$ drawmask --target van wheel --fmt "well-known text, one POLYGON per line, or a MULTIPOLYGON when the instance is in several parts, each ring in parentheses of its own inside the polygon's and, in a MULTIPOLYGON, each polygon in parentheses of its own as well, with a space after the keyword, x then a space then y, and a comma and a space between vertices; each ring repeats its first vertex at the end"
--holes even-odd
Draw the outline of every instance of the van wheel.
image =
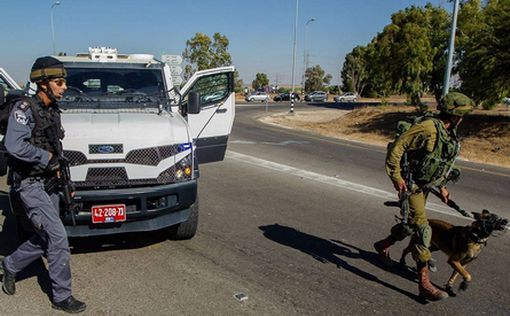
POLYGON ((181 223, 173 226, 169 228, 169 238, 173 240, 181 240, 190 239, 195 236, 198 226, 199 205, 198 200, 190 207, 190 215, 187 221, 181 223))

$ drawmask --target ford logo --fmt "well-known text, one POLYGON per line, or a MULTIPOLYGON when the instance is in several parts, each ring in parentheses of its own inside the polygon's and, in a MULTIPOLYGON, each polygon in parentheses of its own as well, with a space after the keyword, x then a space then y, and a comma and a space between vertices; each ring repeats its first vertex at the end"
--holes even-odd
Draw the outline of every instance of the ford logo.
POLYGON ((100 153, 113 153, 114 151, 114 147, 110 145, 102 145, 97 147, 97 152, 100 153))

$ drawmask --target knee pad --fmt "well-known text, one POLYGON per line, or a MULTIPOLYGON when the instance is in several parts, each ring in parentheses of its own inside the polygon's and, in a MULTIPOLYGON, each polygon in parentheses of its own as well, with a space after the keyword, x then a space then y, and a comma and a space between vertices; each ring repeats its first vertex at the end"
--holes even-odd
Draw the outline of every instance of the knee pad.
POLYGON ((417 236, 416 241, 417 243, 426 247, 430 247, 431 242, 432 232, 431 226, 427 224, 428 225, 418 225, 417 230, 417 236))

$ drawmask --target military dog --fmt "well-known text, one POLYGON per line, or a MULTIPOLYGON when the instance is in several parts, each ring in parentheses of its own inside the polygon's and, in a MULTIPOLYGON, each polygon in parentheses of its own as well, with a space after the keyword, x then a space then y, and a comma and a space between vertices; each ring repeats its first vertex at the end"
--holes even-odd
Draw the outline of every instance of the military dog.
MULTIPOLYGON (((467 264, 477 258, 489 237, 495 231, 504 231, 509 221, 485 210, 481 213, 472 212, 475 220, 471 225, 465 226, 455 226, 442 220, 430 219, 429 223, 432 229, 431 251, 442 250, 448 257, 448 262, 453 269, 453 272, 445 286, 447 291, 450 296, 456 296, 455 292, 453 288, 454 283, 459 274, 464 278, 459 288, 462 291, 466 290, 472 280, 472 276, 466 269, 467 264)), ((403 250, 400 262, 405 265, 405 256, 412 251, 412 240, 407 248, 403 250)))

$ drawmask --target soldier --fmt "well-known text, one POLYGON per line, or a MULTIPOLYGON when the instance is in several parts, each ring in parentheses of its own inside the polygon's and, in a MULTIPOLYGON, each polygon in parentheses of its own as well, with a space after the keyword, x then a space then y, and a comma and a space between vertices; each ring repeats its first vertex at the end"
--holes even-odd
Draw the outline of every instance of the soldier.
POLYGON ((36 60, 31 69, 30 80, 37 84, 37 93, 33 98, 23 99, 15 104, 10 114, 5 139, 5 146, 10 156, 9 161, 10 171, 8 180, 11 187, 21 202, 22 206, 34 229, 35 233, 14 252, 2 260, 0 267, 3 271, 2 290, 9 295, 15 294, 16 274, 22 270, 32 262, 46 254, 52 289, 52 307, 70 313, 78 313, 85 310, 86 304, 75 299, 72 295, 71 285, 70 254, 66 231, 60 218, 59 205, 59 194, 54 190, 49 190, 45 184, 59 175, 57 155, 53 148, 61 148, 52 145, 52 141, 59 141, 64 137, 58 104, 67 88, 65 79, 66 71, 62 63, 53 57, 41 57, 36 60), (50 140, 45 132, 46 128, 54 128, 60 139, 50 140))
POLYGON ((386 171, 399 195, 405 192, 410 193, 408 200, 411 211, 409 215, 408 224, 400 223, 392 227, 390 236, 375 243, 374 246, 384 263, 392 262, 389 256, 389 249, 394 243, 412 235, 413 258, 417 263, 420 296, 430 300, 441 300, 447 298, 449 294, 431 285, 428 274, 428 263, 431 258, 431 253, 429 249, 431 237, 431 228, 428 223, 425 210, 426 199, 431 188, 439 187, 443 202, 448 202, 449 193, 446 187, 447 178, 460 151, 460 145, 457 135, 457 129, 465 114, 469 113, 474 107, 474 102, 463 94, 452 92, 442 98, 438 106, 439 115, 435 117, 427 117, 412 126, 399 137, 389 149, 386 160, 386 171), (407 151, 409 165, 414 183, 413 187, 407 187, 401 172, 401 164, 403 156, 407 151))

